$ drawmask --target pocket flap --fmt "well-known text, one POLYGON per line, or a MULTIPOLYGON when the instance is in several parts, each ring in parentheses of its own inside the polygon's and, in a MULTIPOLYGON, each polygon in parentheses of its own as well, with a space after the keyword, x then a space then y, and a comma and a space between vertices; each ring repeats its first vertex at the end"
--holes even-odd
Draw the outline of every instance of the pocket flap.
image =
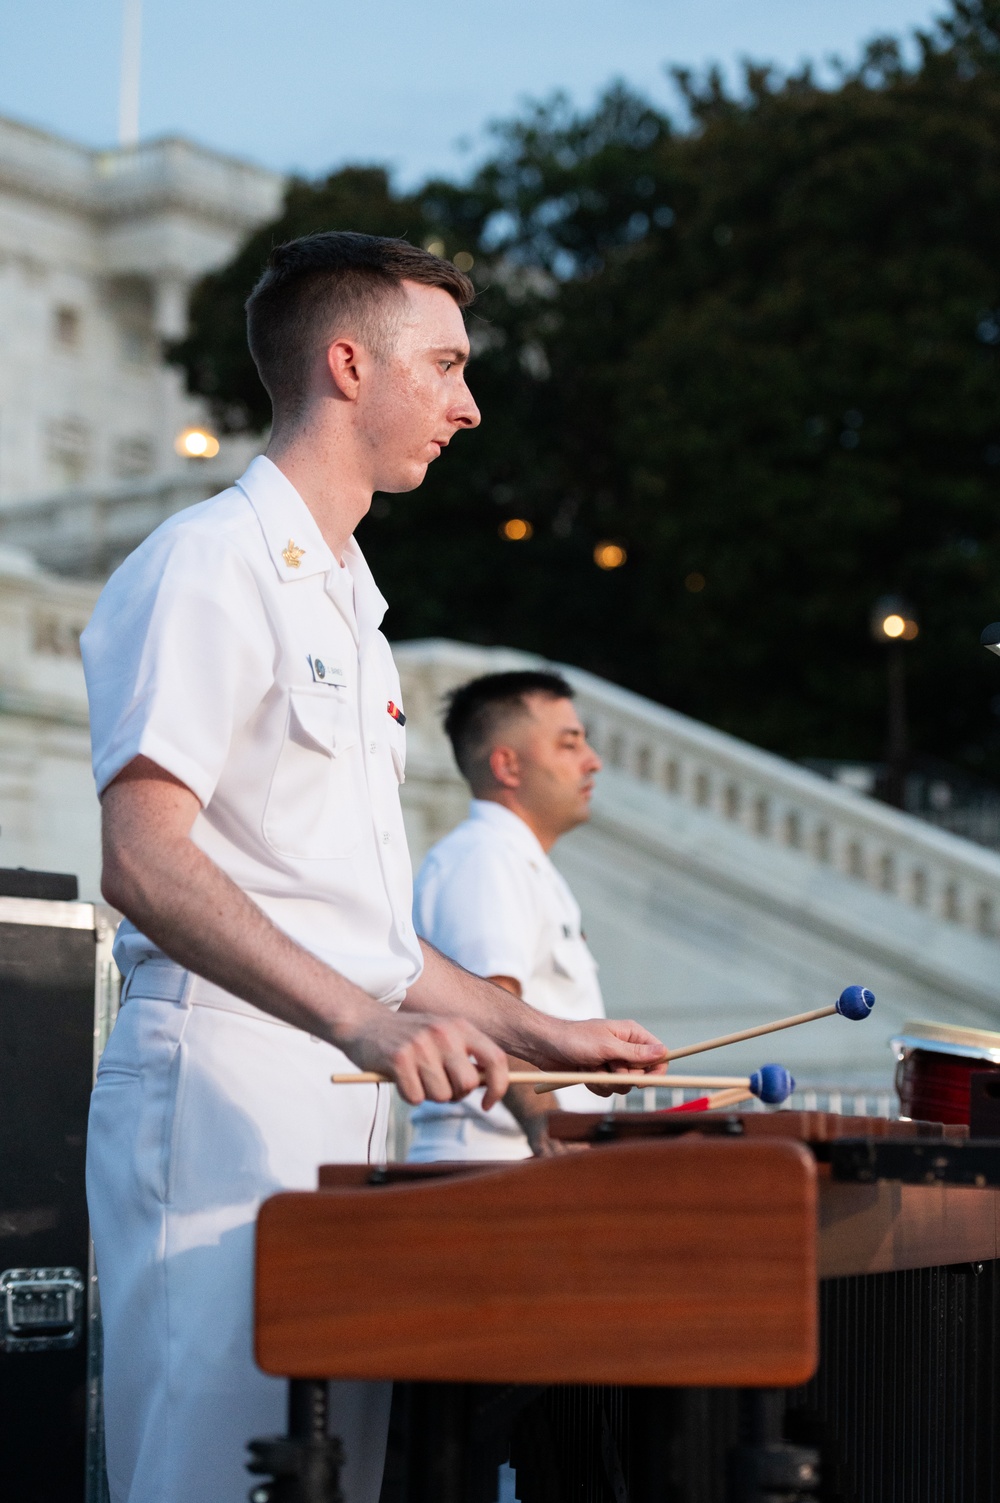
POLYGON ((291 716, 290 733, 295 740, 314 747, 332 757, 356 742, 356 733, 352 733, 349 705, 339 703, 328 690, 317 693, 293 689, 290 694, 291 716))
POLYGON ((571 979, 579 980, 596 972, 596 963, 584 943, 570 940, 559 940, 552 947, 553 966, 556 973, 571 979))

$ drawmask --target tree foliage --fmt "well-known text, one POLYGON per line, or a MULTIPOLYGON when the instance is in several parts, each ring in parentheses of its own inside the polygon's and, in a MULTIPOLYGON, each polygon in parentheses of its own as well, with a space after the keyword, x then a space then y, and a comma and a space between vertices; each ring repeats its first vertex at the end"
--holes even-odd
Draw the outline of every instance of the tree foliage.
POLYGON ((178 351, 193 389, 209 394, 228 426, 265 424, 268 410, 243 342, 242 304, 271 243, 322 226, 377 231, 473 254, 480 294, 469 321, 476 356, 470 376, 485 422, 456 443, 415 495, 379 498, 360 534, 392 607, 388 629, 397 638, 434 634, 526 647, 582 666, 790 756, 878 756, 883 742, 884 664, 868 630, 873 601, 892 592, 913 601, 922 629, 908 651, 915 746, 923 751, 1000 771, 997 668, 976 646, 979 628, 1000 612, 1000 2, 957 0, 908 64, 892 39, 877 41, 832 87, 750 66, 737 94, 717 75, 676 74, 688 120, 683 129, 621 85, 585 114, 560 96, 497 128, 488 159, 465 184, 438 182, 401 196, 379 169, 348 168, 317 184, 293 183, 283 215, 197 291, 190 337, 178 351), (604 538, 623 544, 629 560, 613 573, 595 568, 593 547, 604 538), (531 540, 506 542, 498 529, 512 515, 532 522, 531 540))

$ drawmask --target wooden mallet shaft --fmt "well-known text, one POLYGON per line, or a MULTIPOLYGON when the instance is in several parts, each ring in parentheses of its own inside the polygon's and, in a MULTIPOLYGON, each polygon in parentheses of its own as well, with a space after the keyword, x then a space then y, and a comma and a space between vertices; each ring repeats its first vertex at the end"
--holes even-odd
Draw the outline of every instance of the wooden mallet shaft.
POLYGON ((831 1005, 765 1024, 756 1026, 669 1051, 668 1059, 671 1061, 764 1035, 833 1015, 837 1010, 836 1003, 831 1005))
POLYGON ((753 1093, 740 1087, 734 1087, 712 1093, 662 1110, 656 1115, 673 1114, 695 1114, 717 1109, 726 1109, 753 1097, 753 1093))
POLYGON ((854 1021, 864 1020, 870 1014, 875 1002, 874 994, 864 987, 853 985, 844 989, 836 1003, 761 1025, 742 1030, 669 1051, 667 1059, 671 1061, 772 1033, 837 1014, 854 1021))
MULTIPOLYGON (((749 1090, 749 1077, 724 1076, 626 1073, 617 1074, 604 1071, 510 1071, 508 1078, 509 1084, 528 1084, 553 1089, 576 1085, 595 1085, 664 1086, 702 1088, 739 1088, 749 1090)), ((380 1072, 367 1071, 335 1074, 331 1076, 332 1083, 347 1085, 392 1083, 392 1077, 380 1072)))
MULTIPOLYGON (((508 1078, 511 1084, 530 1084, 547 1089, 580 1084, 587 1085, 639 1087, 661 1086, 718 1089, 731 1092, 737 1089, 746 1094, 758 1097, 767 1104, 776 1105, 788 1099, 795 1087, 794 1079, 782 1065, 768 1064, 748 1077, 693 1075, 679 1075, 663 1073, 612 1073, 605 1071, 512 1071, 508 1078)), ((350 1085, 391 1083, 391 1078, 382 1072, 351 1072, 331 1076, 332 1083, 350 1085)))
POLYGON ((753 1094, 749 1089, 745 1090, 741 1087, 733 1087, 713 1093, 708 1099, 708 1110, 728 1108, 747 1100, 753 1099, 753 1094))

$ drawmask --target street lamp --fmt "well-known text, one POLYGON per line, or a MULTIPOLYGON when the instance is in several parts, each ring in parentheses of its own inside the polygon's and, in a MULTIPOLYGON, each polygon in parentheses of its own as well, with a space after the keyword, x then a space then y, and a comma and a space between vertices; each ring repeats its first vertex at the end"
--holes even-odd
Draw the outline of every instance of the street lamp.
POLYGON ((885 648, 887 677, 887 720, 885 801, 899 808, 905 807, 905 781, 908 756, 908 742, 903 643, 916 639, 919 629, 914 610, 899 596, 886 596, 876 602, 870 619, 873 638, 885 648))

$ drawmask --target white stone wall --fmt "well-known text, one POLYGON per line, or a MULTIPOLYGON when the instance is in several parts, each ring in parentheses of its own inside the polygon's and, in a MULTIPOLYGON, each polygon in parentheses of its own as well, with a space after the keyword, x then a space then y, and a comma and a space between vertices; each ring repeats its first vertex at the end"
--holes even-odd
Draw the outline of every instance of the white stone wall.
POLYGON ((157 141, 133 151, 96 152, 0 118, 0 506, 80 488, 126 484, 144 476, 180 476, 191 463, 174 454, 173 440, 184 426, 204 419, 204 405, 184 395, 180 374, 162 360, 162 341, 184 333, 189 287, 205 272, 226 262, 249 231, 278 212, 284 181, 274 174, 176 140, 157 141))
POLYGON ((98 588, 43 575, 27 556, 0 549, 0 866, 69 872, 79 877, 81 899, 99 901, 99 809, 91 773, 87 707, 79 639, 94 606, 98 588))

